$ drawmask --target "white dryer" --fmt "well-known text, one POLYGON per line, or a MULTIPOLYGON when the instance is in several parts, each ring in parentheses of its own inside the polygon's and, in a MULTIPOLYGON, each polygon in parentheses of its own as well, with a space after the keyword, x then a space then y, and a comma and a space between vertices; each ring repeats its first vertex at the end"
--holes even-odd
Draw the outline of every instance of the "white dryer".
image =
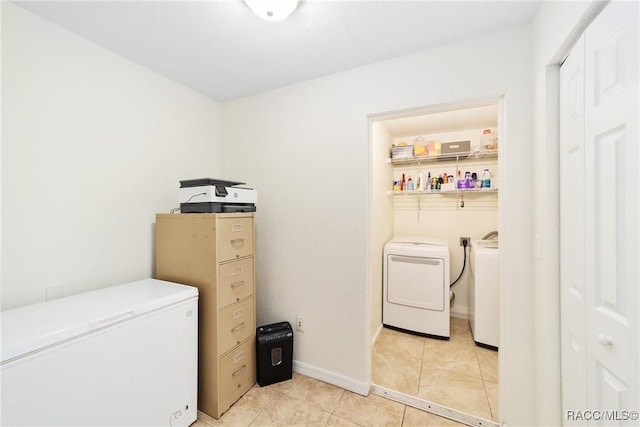
POLYGON ((450 303, 449 299, 450 277, 449 267, 450 261, 448 244, 444 239, 423 237, 396 237, 387 242, 384 248, 383 275, 383 325, 389 327, 429 336, 444 338, 450 338, 450 303))

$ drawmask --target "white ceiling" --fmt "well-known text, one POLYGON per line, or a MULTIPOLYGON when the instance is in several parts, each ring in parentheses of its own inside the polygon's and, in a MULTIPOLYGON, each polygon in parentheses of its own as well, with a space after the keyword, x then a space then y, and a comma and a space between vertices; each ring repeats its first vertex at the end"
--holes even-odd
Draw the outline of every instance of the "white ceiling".
POLYGON ((141 65, 193 89, 219 102, 223 102, 364 65, 400 56, 530 22, 539 8, 541 1, 427 1, 303 0, 299 8, 286 21, 268 22, 257 18, 241 0, 184 1, 19 1, 15 3, 73 32, 141 65))

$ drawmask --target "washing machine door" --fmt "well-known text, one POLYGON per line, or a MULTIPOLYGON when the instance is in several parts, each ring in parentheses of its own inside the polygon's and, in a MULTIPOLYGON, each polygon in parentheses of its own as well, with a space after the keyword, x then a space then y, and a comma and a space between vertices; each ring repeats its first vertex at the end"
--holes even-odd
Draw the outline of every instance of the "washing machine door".
POLYGON ((445 294, 448 284, 444 283, 445 276, 444 269, 445 264, 443 259, 389 254, 387 261, 387 298, 389 303, 396 304, 437 311, 445 310, 445 294))

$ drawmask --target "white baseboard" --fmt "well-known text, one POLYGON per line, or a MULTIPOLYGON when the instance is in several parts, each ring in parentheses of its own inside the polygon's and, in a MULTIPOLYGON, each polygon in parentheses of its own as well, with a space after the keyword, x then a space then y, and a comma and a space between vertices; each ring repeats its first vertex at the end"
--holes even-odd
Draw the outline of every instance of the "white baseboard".
POLYGON ((383 326, 384 325, 380 324, 376 332, 372 338, 371 342, 372 348, 375 343, 383 328, 383 326))
POLYGON ((293 370, 298 373, 342 388, 364 396, 368 396, 371 386, 371 382, 365 381, 359 381, 343 375, 294 360, 293 363, 293 370))
POLYGON ((470 318, 470 314, 469 309, 465 308, 463 309, 455 310, 451 310, 450 315, 452 317, 454 317, 469 320, 470 318))

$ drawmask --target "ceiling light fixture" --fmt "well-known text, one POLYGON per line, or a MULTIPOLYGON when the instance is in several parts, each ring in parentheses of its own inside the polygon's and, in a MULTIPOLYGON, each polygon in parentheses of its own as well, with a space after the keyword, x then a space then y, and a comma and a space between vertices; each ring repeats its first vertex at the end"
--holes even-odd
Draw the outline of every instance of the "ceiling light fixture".
POLYGON ((293 13, 298 6, 301 0, 244 0, 248 7, 259 17, 268 21, 279 21, 285 19, 292 13, 293 13))

